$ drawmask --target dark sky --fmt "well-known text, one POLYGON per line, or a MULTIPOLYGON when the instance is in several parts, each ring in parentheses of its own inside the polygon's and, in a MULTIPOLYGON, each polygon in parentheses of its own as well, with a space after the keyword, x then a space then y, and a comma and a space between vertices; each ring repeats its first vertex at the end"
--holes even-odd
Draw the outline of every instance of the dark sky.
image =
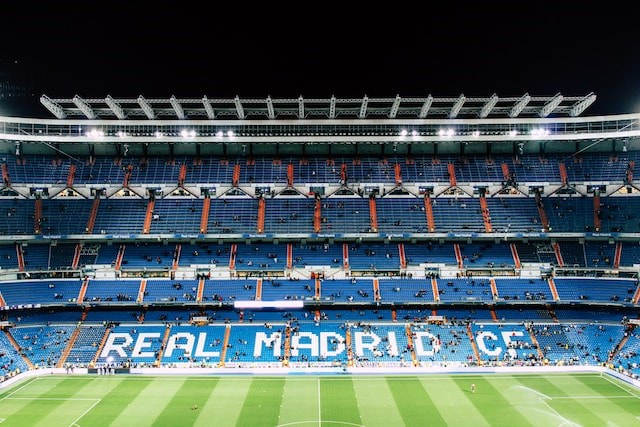
MULTIPOLYGON (((500 96, 539 95, 582 95, 594 91, 599 98, 586 114, 640 111, 640 29, 632 2, 564 2, 514 1, 437 2, 438 6, 423 1, 423 10, 400 2, 388 2, 382 7, 359 1, 357 11, 349 10, 347 2, 299 2, 286 7, 278 2, 264 2, 254 7, 248 2, 209 2, 205 3, 131 0, 96 2, 3 2, 0 20, 0 76, 27 85, 32 96, 25 100, 37 114, 49 116, 36 100, 42 92, 54 97, 71 97, 76 93, 84 97, 135 97, 141 94, 147 97, 200 97, 205 94, 210 97, 278 97, 383 96, 423 96, 430 93, 436 96, 488 96, 495 92, 500 96)), ((0 113, 9 114, 20 110, 25 98, 0 100, 0 113)))

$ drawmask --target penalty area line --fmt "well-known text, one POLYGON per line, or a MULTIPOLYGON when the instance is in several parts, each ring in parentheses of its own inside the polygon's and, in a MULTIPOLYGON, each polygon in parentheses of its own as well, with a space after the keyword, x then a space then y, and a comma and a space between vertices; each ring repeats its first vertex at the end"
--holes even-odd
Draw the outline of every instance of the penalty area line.
POLYGON ((93 404, 78 417, 68 426, 71 427, 81 427, 77 424, 80 419, 81 419, 93 409, 96 405, 102 401, 102 399, 97 399, 93 404))

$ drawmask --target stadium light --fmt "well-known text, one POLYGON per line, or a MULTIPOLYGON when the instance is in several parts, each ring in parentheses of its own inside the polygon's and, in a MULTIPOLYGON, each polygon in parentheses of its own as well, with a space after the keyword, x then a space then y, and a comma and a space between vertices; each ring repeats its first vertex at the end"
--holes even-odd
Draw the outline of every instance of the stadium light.
POLYGON ((472 132, 472 136, 477 138, 478 137, 480 136, 480 131, 476 130, 472 132))
POLYGON ((235 135, 233 131, 232 130, 228 130, 230 131, 227 131, 227 135, 229 138, 233 138, 235 135))
POLYGON ((95 139, 104 137, 104 131, 103 131, 99 129, 90 129, 86 134, 89 138, 93 138, 95 139))
POLYGON ((191 130, 183 129, 180 134, 181 134, 182 137, 186 139, 194 138, 196 135, 196 134, 195 130, 191 130))
POLYGON ((159 131, 156 131, 155 133, 155 137, 157 138, 161 138, 163 137, 163 133, 159 131))
POLYGON ((426 99, 422 106, 418 116, 421 120, 422 119, 426 118, 433 102, 433 97, 430 93, 426 99))
POLYGON ((222 131, 219 131, 216 133, 216 137, 219 139, 221 139, 223 136, 224 135, 222 131))
POLYGON ((298 100, 299 107, 298 110, 298 118, 300 119, 304 119, 305 115, 304 103, 304 99, 301 94, 298 100))
POLYGON ((407 136, 408 132, 406 129, 402 129, 400 132, 400 136, 404 137, 407 136))
POLYGON ((128 136, 126 133, 127 132, 119 131, 118 130, 117 135, 118 137, 123 138, 124 138, 128 136))
POLYGON ((72 100, 72 101, 81 112, 85 115, 87 119, 94 119, 96 118, 96 114, 88 103, 78 95, 75 95, 72 100))
POLYGON ((413 137, 417 137, 419 135, 418 131, 414 130, 411 133, 411 134, 413 137))
POLYGON ((509 133, 510 136, 513 137, 514 137, 518 135, 518 131, 514 129, 515 130, 511 130, 509 133))
POLYGON ((454 129, 453 128, 449 128, 447 131, 447 136, 450 137, 454 136, 456 134, 454 129))

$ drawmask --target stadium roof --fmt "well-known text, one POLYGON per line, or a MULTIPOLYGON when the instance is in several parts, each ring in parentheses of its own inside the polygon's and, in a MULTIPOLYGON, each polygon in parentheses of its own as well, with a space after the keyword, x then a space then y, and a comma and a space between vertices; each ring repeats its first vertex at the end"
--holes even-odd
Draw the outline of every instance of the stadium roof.
POLYGON ((423 119, 429 117, 439 118, 486 117, 509 117, 514 118, 519 116, 546 117, 553 114, 558 115, 578 116, 596 100, 594 92, 583 96, 564 96, 559 93, 553 96, 531 96, 527 94, 517 97, 499 97, 495 94, 489 97, 467 97, 463 95, 456 97, 402 97, 398 95, 394 98, 337 98, 333 96, 329 98, 270 98, 209 98, 205 95, 201 98, 163 98, 147 99, 143 97, 115 99, 111 97, 84 99, 77 95, 70 99, 52 99, 45 95, 41 95, 40 102, 59 119, 74 117, 113 119, 144 118, 151 120, 163 118, 170 119, 204 118, 209 119, 266 119, 345 118, 400 118, 423 119))

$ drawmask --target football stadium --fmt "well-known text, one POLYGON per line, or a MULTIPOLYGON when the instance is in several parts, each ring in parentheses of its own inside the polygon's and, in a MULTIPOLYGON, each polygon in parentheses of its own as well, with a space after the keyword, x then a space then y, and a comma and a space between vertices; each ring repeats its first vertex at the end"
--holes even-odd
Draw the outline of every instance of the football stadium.
POLYGON ((0 424, 63 426, 126 425, 362 426, 489 425, 640 425, 640 163, 640 114, 588 115, 596 94, 538 96, 524 95, 327 98, 194 98, 40 97, 49 118, 0 117, 0 158, 3 181, 0 193, 0 424))

